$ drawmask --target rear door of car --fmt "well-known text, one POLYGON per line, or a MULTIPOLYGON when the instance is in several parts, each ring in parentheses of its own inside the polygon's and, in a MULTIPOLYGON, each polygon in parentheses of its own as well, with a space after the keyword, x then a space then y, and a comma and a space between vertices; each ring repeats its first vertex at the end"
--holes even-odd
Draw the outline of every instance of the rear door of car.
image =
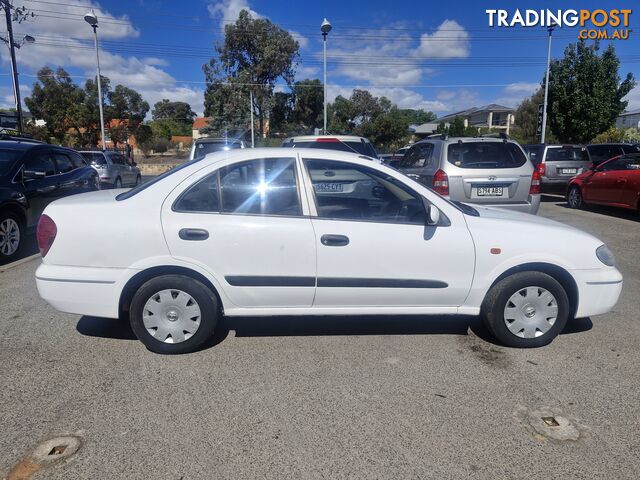
POLYGON ((523 203, 528 201, 530 187, 534 167, 520 146, 514 142, 494 141, 484 141, 479 140, 461 141, 447 144, 444 152, 446 160, 446 172, 449 178, 450 199, 459 201, 483 204, 523 203))
POLYGON ((584 181, 583 186, 583 197, 585 201, 597 203, 619 203, 621 196, 621 187, 620 176, 621 170, 624 170, 624 161, 621 157, 607 162, 597 167, 593 174, 584 181))
POLYGON ((545 162, 545 177, 551 180, 567 180, 589 168, 590 162, 588 153, 584 147, 578 146, 568 145, 566 146, 548 146, 546 150, 544 162, 545 162))

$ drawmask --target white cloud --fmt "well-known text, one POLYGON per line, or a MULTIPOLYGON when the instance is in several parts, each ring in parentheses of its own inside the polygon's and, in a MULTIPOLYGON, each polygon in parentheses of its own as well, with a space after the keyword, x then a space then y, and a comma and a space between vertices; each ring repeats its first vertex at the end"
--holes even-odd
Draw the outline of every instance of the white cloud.
POLYGON ((454 20, 445 20, 436 30, 433 34, 424 33, 421 37, 420 44, 416 52, 418 56, 425 58, 465 58, 469 56, 470 50, 469 34, 463 27, 454 20))
MULTIPOLYGON (((22 22, 15 30, 20 33, 28 33, 36 38, 36 42, 22 47, 17 52, 17 60, 21 70, 22 83, 30 83, 36 71, 46 64, 53 67, 61 66, 66 69, 77 68, 84 74, 80 76, 72 75, 77 84, 83 84, 86 79, 95 77, 95 58, 93 50, 93 35, 92 30, 78 13, 85 11, 70 5, 87 6, 87 0, 66 0, 64 5, 56 6, 57 16, 65 19, 47 17, 40 15, 33 21, 22 22)), ((164 98, 189 102, 198 115, 203 113, 203 89, 182 85, 171 75, 161 68, 169 65, 163 58, 126 56, 111 53, 101 45, 100 52, 101 73, 111 79, 112 86, 122 84, 138 91, 151 106, 157 101, 164 98)), ((99 39, 116 39, 135 38, 140 35, 127 16, 117 17, 104 10, 96 2, 91 2, 99 22, 99 39)), ((3 64, 8 64, 8 50, 0 47, 0 58, 3 64)))
POLYGON ((510 107, 517 107, 525 98, 529 97, 537 91, 540 87, 540 83, 530 82, 517 82, 510 84, 503 88, 501 94, 491 102, 510 107))

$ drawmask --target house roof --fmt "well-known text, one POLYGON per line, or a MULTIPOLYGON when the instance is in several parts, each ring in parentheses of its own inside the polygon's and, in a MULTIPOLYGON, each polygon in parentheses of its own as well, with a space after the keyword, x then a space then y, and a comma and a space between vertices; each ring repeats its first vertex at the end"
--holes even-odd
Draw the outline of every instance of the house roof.
POLYGON ((426 123, 418 125, 413 124, 409 126, 409 131, 410 131, 416 134, 429 134, 435 132, 438 127, 438 123, 426 123))
POLYGON ((209 123, 210 117, 198 117, 194 119, 194 120, 192 128, 194 130, 199 130, 203 128, 209 123))
POLYGON ((446 122, 455 119, 456 116, 466 117, 476 113, 483 112, 514 112, 515 109, 497 104, 490 104, 478 107, 474 107, 461 111, 453 113, 437 119, 440 122, 446 122))
POLYGON ((635 110, 624 112, 621 114, 617 116, 619 117, 632 115, 636 115, 640 114, 640 109, 637 109, 635 110))

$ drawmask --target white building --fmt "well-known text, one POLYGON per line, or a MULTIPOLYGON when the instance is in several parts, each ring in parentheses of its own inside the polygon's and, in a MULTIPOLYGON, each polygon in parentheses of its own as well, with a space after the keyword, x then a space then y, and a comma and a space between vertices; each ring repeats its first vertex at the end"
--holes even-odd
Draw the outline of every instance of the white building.
POLYGON ((632 127, 640 128, 640 108, 635 110, 623 113, 616 118, 616 127, 624 129, 632 127))

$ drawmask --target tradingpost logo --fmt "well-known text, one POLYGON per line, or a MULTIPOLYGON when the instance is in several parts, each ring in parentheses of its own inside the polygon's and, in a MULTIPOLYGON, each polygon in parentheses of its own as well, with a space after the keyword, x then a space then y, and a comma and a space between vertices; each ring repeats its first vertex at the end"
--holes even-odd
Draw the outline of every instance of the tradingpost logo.
POLYGON ((589 10, 585 9, 577 10, 572 9, 562 10, 535 10, 529 9, 522 11, 518 9, 512 12, 504 9, 486 9, 490 27, 503 27, 512 28, 517 26, 530 27, 540 26, 545 27, 555 26, 580 27, 578 38, 583 39, 606 40, 627 40, 632 30, 628 28, 630 24, 631 9, 613 9, 609 10, 599 9, 589 10))

